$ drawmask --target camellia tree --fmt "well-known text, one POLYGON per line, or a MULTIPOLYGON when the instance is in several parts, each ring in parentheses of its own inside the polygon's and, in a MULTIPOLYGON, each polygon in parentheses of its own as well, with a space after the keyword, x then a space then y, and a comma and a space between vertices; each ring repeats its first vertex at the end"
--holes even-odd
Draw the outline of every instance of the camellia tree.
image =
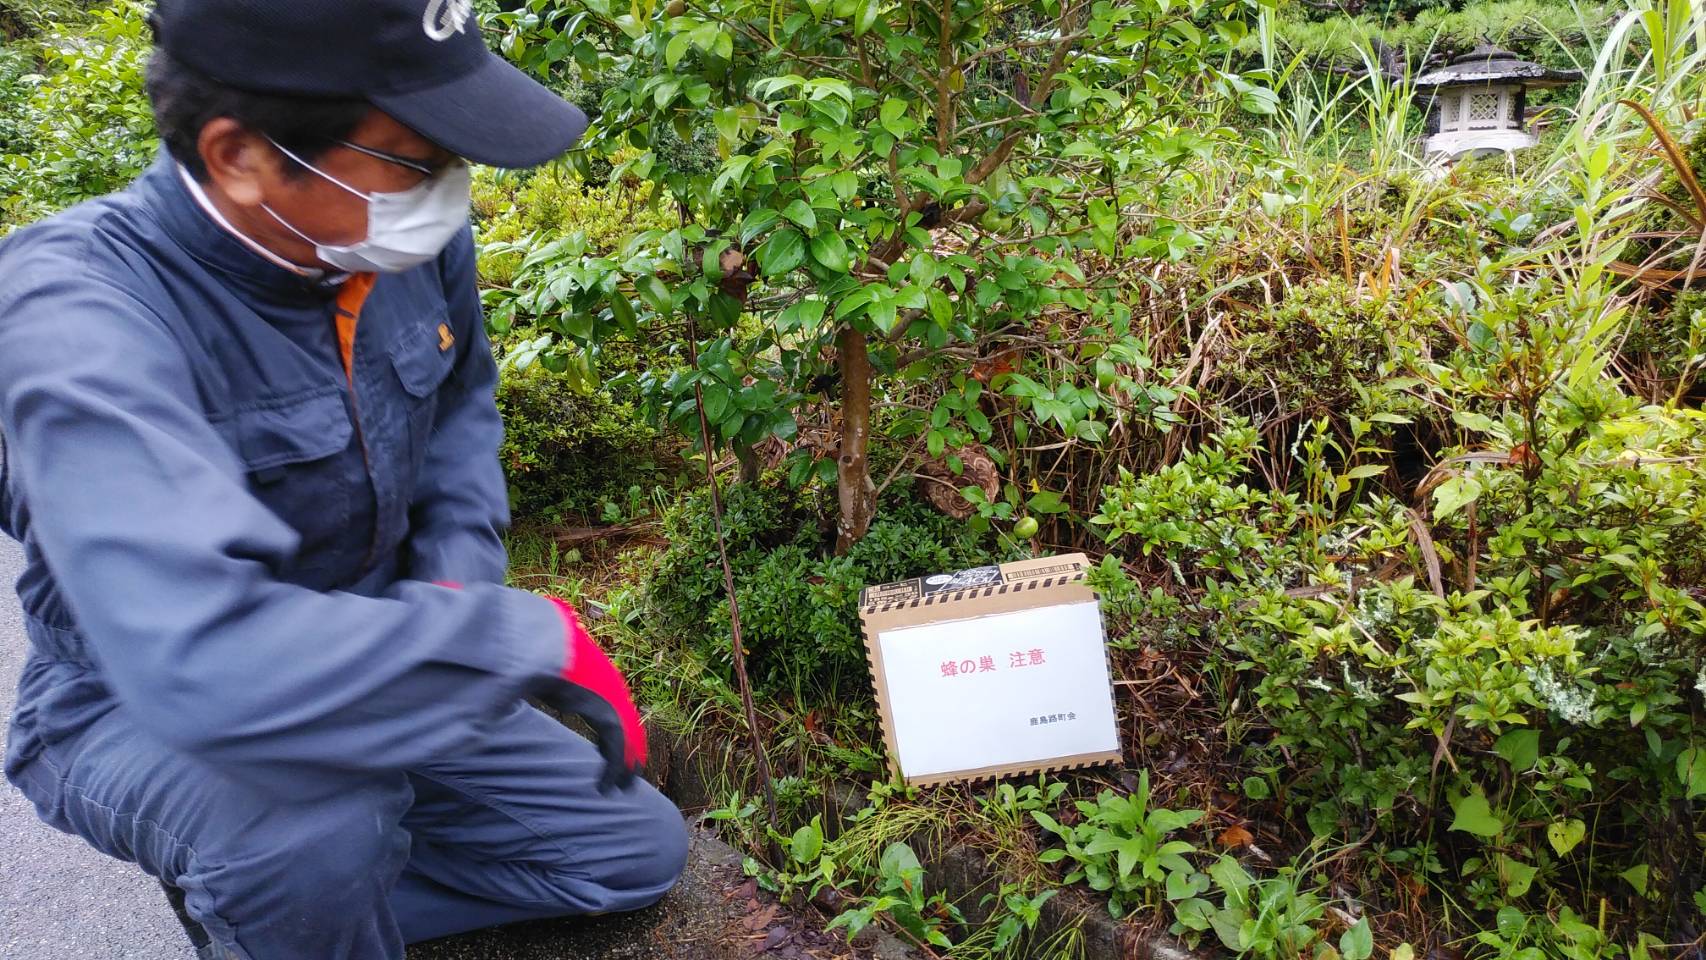
MULTIPOLYGON (((640 339, 692 343, 697 363, 643 378, 656 412, 697 437, 696 385, 716 439, 750 460, 752 447, 772 437, 793 445, 792 478, 833 480, 839 493, 838 548, 845 549, 869 528, 878 491, 868 458, 873 430, 883 429, 954 472, 992 438, 994 398, 1021 441, 1039 425, 1071 444, 1099 444, 1120 421, 1138 417, 1165 428, 1175 394, 1156 376, 1127 304, 1132 263, 1185 257, 1208 239, 1203 229, 1167 218, 1168 198, 1193 189, 1189 168, 1234 133, 1221 118, 1274 109, 1269 90, 1228 70, 1229 52, 1253 7, 1238 0, 674 0, 535 0, 486 18, 510 57, 543 77, 604 90, 578 164, 609 163, 614 181, 655 183, 651 202, 673 205, 671 228, 638 231, 616 252, 599 255, 575 234, 533 248, 492 314, 500 333, 525 320, 549 338, 534 341, 545 362, 588 371, 603 344, 640 339), (824 436, 808 443, 799 426, 808 411, 824 436), (1049 357, 1045 372, 1025 366, 1025 356, 1049 357)), ((1061 509, 1047 494, 1032 509, 1061 509)))

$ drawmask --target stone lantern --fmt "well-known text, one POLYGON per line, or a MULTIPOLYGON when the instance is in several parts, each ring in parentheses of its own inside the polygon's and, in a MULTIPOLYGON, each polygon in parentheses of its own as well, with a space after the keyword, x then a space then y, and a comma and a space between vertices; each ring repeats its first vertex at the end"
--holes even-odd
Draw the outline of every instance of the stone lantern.
POLYGON ((1416 78, 1417 97, 1422 98, 1428 112, 1424 149, 1429 154, 1450 157, 1508 152, 1534 145, 1538 140, 1525 124, 1526 91, 1559 86, 1581 79, 1581 72, 1552 70, 1485 42, 1470 52, 1416 78))

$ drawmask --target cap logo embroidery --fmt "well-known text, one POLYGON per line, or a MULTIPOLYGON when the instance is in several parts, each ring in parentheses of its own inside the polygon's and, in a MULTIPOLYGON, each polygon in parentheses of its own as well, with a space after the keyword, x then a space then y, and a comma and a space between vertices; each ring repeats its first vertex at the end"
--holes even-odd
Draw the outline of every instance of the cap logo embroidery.
POLYGON ((467 22, 472 12, 472 0, 429 0, 423 18, 423 29, 430 39, 441 42, 447 40, 456 33, 465 32, 467 22))

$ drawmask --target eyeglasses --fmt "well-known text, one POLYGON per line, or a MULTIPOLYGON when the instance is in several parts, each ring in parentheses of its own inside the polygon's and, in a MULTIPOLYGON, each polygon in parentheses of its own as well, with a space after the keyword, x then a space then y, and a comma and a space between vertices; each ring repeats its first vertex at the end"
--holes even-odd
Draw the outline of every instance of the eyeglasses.
POLYGON ((421 160, 401 156, 342 139, 332 141, 338 145, 362 154, 376 158, 420 173, 426 176, 435 176, 451 164, 455 162, 454 158, 440 163, 435 166, 421 160))

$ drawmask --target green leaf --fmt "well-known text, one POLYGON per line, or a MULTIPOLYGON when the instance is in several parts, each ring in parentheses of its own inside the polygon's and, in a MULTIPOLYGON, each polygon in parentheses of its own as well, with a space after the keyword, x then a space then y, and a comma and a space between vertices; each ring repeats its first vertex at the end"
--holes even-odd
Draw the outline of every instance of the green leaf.
POLYGON ((886 295, 873 296, 867 314, 876 328, 886 335, 891 334, 899 322, 900 318, 897 312, 895 299, 886 295))
MULTIPOLYGON (((1260 115, 1272 115, 1278 111, 1280 102, 1278 95, 1272 90, 1265 87, 1251 87, 1241 93, 1239 100, 1240 107, 1248 112, 1260 115)), ((1182 24, 1189 21, 1177 21, 1182 24)))
POLYGON ((796 198, 783 209, 782 214, 792 221, 808 231, 815 230, 817 225, 817 219, 811 206, 802 199, 796 198))
POLYGON ((1074 430, 1075 435, 1081 439, 1093 443, 1098 443, 1107 437, 1109 430, 1107 425, 1099 421, 1085 420, 1076 423, 1074 430))
POLYGON ((1690 747, 1679 754, 1676 761, 1676 772, 1685 792, 1686 798, 1690 800, 1706 794, 1706 749, 1698 747, 1690 747))
POLYGON ((1510 906, 1505 906, 1497 912, 1495 920, 1496 929, 1501 937, 1508 941, 1513 941, 1523 934, 1528 924, 1528 918, 1520 909, 1510 906))
POLYGON ((775 233, 754 252, 765 274, 772 277, 787 273, 800 266, 804 261, 805 249, 803 235, 791 228, 784 228, 775 233))
POLYGON ((1339 944, 1339 952, 1345 960, 1368 960, 1373 951, 1372 931, 1366 917, 1361 919, 1342 934, 1339 944))
POLYGON ((704 275, 711 280, 717 280, 722 278, 721 255, 731 244, 727 238, 720 238, 707 245, 701 259, 701 268, 704 275))
POLYGON ((790 853, 795 860, 801 863, 809 863, 817 859, 823 847, 823 838, 820 830, 811 825, 806 825, 796 831, 790 842, 790 853))
POLYGON ((1248 949, 1248 941, 1243 930, 1246 915, 1240 910, 1224 909, 1211 916, 1211 924, 1216 934, 1227 949, 1241 953, 1248 949))
POLYGON ((730 391, 725 387, 719 384, 707 384, 702 388, 704 413, 710 423, 721 423, 728 408, 730 399, 730 391))
POLYGON ((1479 481, 1469 474, 1461 474, 1444 481, 1434 492, 1436 521, 1447 518, 1478 498, 1482 491, 1479 481))
POLYGON ((1174 916, 1186 930, 1201 931, 1210 929, 1210 921, 1215 909, 1210 901, 1197 897, 1193 897, 1179 902, 1174 907, 1174 916))
POLYGON ((1315 803, 1306 814, 1306 821, 1315 837, 1330 837, 1338 832, 1342 818, 1339 808, 1329 800, 1315 803))
POLYGON ((1496 423, 1490 418, 1482 414, 1460 410, 1452 412, 1452 419, 1461 426, 1475 432, 1488 433, 1496 431, 1496 423))
POLYGON ((1647 895, 1650 866, 1644 863, 1620 872, 1618 876, 1628 882, 1635 890, 1639 894, 1643 896, 1647 895))
POLYGON ((1585 823, 1581 819, 1572 818, 1555 821, 1547 826, 1546 835, 1549 843, 1559 856, 1564 856, 1581 843, 1586 833, 1585 823))
POLYGON ((922 870, 920 863, 912 848, 904 842, 893 842, 885 849, 880 859, 880 872, 885 877, 899 877, 922 870))
POLYGON ((1496 753, 1507 761, 1516 772, 1524 772, 1533 768, 1538 762, 1540 751, 1540 735, 1538 730, 1516 729, 1506 733, 1495 742, 1494 749, 1496 753))
POLYGON ((813 328, 821 321, 826 309, 826 303, 821 300, 812 299, 798 301, 783 310, 777 319, 777 330, 784 333, 800 328, 813 328))
POLYGON ((949 327, 954 319, 954 309, 952 301, 945 292, 938 288, 933 287, 928 290, 926 295, 928 312, 933 322, 943 328, 949 327))
POLYGON ((842 320, 865 311, 874 300, 878 299, 880 289, 874 285, 864 285, 841 297, 836 307, 834 315, 837 320, 842 320))
POLYGON ((612 297, 611 306, 613 319, 626 335, 635 336, 638 332, 637 318, 631 303, 625 296, 618 294, 612 297))
POLYGON ((1516 899, 1527 894, 1538 871, 1537 867, 1500 854, 1497 859, 1499 872, 1505 884, 1506 895, 1516 899))
POLYGON ((1207 870, 1216 885, 1228 895, 1229 902, 1244 903, 1247 893, 1256 881, 1235 858, 1224 854, 1207 870))
POLYGON ((1053 491, 1044 490, 1032 495, 1027 502, 1027 508, 1034 512, 1044 514, 1056 514, 1066 512, 1070 507, 1063 502, 1060 493, 1053 491))
POLYGON ((636 278, 635 283, 637 293, 647 306, 660 315, 668 316, 673 310, 672 298, 668 286, 659 278, 653 275, 645 275, 636 278))
POLYGON ((1490 837, 1498 835, 1503 829, 1502 821, 1491 812, 1486 796, 1477 788, 1455 804, 1455 818, 1449 829, 1465 831, 1480 837, 1490 837))
POLYGON ((767 231, 779 221, 781 216, 777 211, 767 208, 759 208, 750 212, 741 223, 740 236, 743 245, 749 243, 757 236, 767 231))
POLYGON ((691 37, 689 33, 683 32, 674 35, 667 44, 665 58, 666 66, 673 71, 691 46, 691 37))
POLYGON ((1270 786, 1264 777, 1252 776, 1244 779, 1242 785, 1245 795, 1252 800, 1264 800, 1271 796, 1270 786))
POLYGON ((713 196, 720 196, 722 192, 729 184, 739 180, 743 183, 746 175, 753 162, 754 156, 745 154, 740 154, 730 158, 724 164, 720 173, 713 183, 711 190, 713 196))
POLYGON ((855 12, 854 19, 854 36, 863 36, 876 23, 880 10, 879 0, 864 0, 855 12))
POLYGON ((838 273, 846 273, 850 267, 849 255, 846 244, 838 233, 827 232, 813 236, 809 244, 813 258, 828 270, 838 273))

